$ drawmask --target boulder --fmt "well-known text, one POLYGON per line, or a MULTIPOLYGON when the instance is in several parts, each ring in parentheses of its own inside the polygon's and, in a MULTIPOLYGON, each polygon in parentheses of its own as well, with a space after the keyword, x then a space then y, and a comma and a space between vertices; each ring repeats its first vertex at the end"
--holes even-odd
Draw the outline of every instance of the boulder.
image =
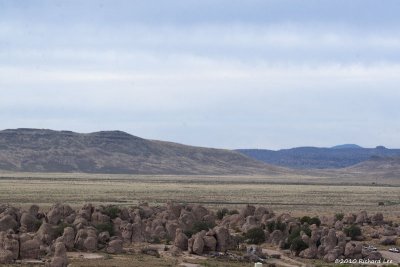
POLYGON ((14 262, 13 255, 13 253, 11 251, 0 248, 0 264, 10 264, 14 262))
POLYGON ((36 239, 32 239, 21 243, 20 246, 20 258, 23 259, 39 259, 40 253, 40 244, 38 240, 36 239))
POLYGON ((204 249, 205 251, 209 251, 213 252, 217 250, 216 249, 217 241, 215 237, 207 235, 203 237, 204 243, 204 249))
POLYGON ((379 212, 379 213, 374 214, 371 218, 371 223, 374 225, 380 225, 384 223, 384 218, 383 214, 379 212))
POLYGON ((123 253, 123 241, 120 239, 114 239, 116 240, 111 240, 108 245, 106 249, 106 252, 112 254, 119 254, 123 253))
POLYGON ((382 245, 395 245, 397 240, 397 236, 385 236, 381 238, 379 242, 382 245))
POLYGON ((217 244, 216 248, 218 252, 225 252, 229 249, 231 248, 231 238, 228 229, 224 227, 218 226, 213 229, 214 230, 216 234, 217 244))
POLYGON ((175 246, 180 249, 184 251, 188 249, 188 237, 183 233, 182 229, 178 228, 176 231, 174 243, 174 247, 175 246))
POLYGON ((51 261, 49 265, 49 267, 67 267, 68 263, 68 260, 66 252, 66 248, 64 244, 65 243, 59 242, 55 244, 55 251, 54 256, 51 261))
POLYGON ((368 216, 366 211, 361 211, 357 216, 355 222, 355 223, 360 224, 366 223, 368 220, 368 216))
POLYGON ((14 217, 11 215, 7 214, 0 218, 0 232, 3 231, 7 231, 11 229, 16 231, 18 224, 14 217))
POLYGON ((194 254, 201 255, 203 254, 204 246, 204 241, 202 236, 200 235, 196 235, 196 237, 194 239, 193 246, 192 250, 194 254))

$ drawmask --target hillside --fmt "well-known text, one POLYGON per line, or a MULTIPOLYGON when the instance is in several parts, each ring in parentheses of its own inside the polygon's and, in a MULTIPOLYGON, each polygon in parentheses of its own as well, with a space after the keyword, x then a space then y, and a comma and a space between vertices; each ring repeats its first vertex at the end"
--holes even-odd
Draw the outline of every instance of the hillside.
POLYGON ((0 171, 46 172, 69 172, 102 173, 156 174, 273 174, 283 172, 282 168, 271 166, 250 158, 234 151, 188 146, 168 142, 147 140, 119 131, 107 131, 83 134, 67 131, 59 131, 32 129, 0 130, 0 171))
POLYGON ((368 160, 374 157, 395 157, 400 156, 400 149, 388 149, 381 146, 374 148, 365 148, 357 147, 354 145, 343 145, 330 148, 303 147, 279 150, 278 151, 258 149, 241 149, 237 151, 245 155, 269 164, 298 169, 332 169, 345 168, 368 160))

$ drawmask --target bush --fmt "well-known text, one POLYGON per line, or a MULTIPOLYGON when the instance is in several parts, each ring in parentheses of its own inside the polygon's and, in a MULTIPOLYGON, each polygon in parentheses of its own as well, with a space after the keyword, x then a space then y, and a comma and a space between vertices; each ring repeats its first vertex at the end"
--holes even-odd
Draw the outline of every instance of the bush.
POLYGON ((342 213, 338 213, 336 214, 335 215, 335 221, 342 221, 344 217, 344 214, 342 213))
POLYGON ((114 234, 114 228, 112 223, 101 223, 103 224, 98 224, 95 226, 97 230, 99 233, 107 231, 105 232, 108 232, 112 237, 114 234))
POLYGON ((361 230, 359 226, 355 225, 350 225, 352 226, 349 226, 345 228, 344 229, 344 233, 349 237, 351 237, 351 239, 355 239, 354 238, 361 235, 361 230))
POLYGON ((220 208, 217 212, 217 214, 216 214, 218 219, 221 220, 222 220, 225 215, 228 214, 229 210, 225 208, 221 209, 220 208))
POLYGON ((203 230, 209 231, 207 230, 214 228, 215 225, 212 223, 202 221, 198 221, 196 222, 195 222, 192 228, 184 232, 186 236, 190 238, 193 235, 203 230))
POLYGON ((315 224, 319 227, 321 223, 320 219, 318 217, 314 217, 310 218, 309 216, 303 216, 300 220, 301 224, 302 224, 306 223, 310 225, 315 224))
POLYGON ((318 227, 321 225, 321 222, 319 218, 318 217, 314 217, 310 219, 309 224, 310 225, 316 224, 318 227))
POLYGON ((300 238, 302 237, 297 237, 293 239, 290 245, 290 250, 295 252, 297 256, 302 250, 304 250, 308 248, 308 245, 300 238))
POLYGON ((237 210, 231 210, 228 212, 228 216, 229 215, 239 214, 239 211, 237 210))
POLYGON ((279 230, 284 231, 286 227, 286 225, 280 221, 274 222, 276 221, 272 221, 272 222, 267 223, 267 228, 270 233, 271 233, 275 230, 279 230))
POLYGON ((260 244, 265 242, 265 235, 264 231, 260 228, 256 227, 258 228, 253 228, 247 231, 247 232, 245 235, 245 239, 248 240, 248 243, 253 244, 260 244))
POLYGON ((104 214, 110 217, 110 219, 116 219, 114 218, 118 217, 119 213, 120 213, 120 209, 116 206, 109 206, 104 209, 104 214))
POLYGON ((308 223, 306 224, 310 224, 310 222, 311 218, 308 216, 303 216, 300 220, 301 224, 308 223))

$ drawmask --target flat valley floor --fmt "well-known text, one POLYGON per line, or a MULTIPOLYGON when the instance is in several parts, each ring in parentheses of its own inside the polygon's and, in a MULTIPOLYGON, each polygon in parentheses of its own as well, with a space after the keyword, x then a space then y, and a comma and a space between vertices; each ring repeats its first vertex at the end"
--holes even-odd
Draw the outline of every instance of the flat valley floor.
POLYGON ((388 184, 370 183, 363 184, 357 183, 344 183, 339 179, 318 179, 311 177, 224 176, 176 176, 83 174, 1 173, 0 178, 0 203, 24 207, 35 203, 43 207, 50 206, 57 202, 70 204, 72 206, 77 206, 83 203, 104 204, 115 204, 121 206, 132 206, 144 201, 152 205, 162 204, 170 200, 177 202, 194 203, 217 209, 221 207, 226 207, 232 209, 239 208, 245 204, 262 205, 270 207, 274 212, 286 212, 295 216, 308 215, 330 215, 341 212, 345 213, 365 210, 369 213, 381 212, 397 221, 400 217, 400 184, 392 183, 388 184))

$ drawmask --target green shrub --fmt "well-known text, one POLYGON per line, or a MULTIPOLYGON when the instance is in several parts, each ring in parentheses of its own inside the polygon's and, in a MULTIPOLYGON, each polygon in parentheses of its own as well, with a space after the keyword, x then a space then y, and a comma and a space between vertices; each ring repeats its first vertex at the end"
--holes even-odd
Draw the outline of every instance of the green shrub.
POLYGON ((306 224, 310 224, 310 222, 311 218, 308 216, 303 216, 300 220, 301 224, 308 223, 306 224))
POLYGON ((112 223, 100 223, 102 224, 98 224, 95 226, 97 230, 99 233, 104 232, 108 232, 112 237, 114 234, 114 228, 112 223))
POLYGON ((222 220, 225 215, 228 214, 229 210, 225 208, 221 209, 220 208, 217 212, 217 214, 216 214, 218 219, 221 220, 222 220))
POLYGON ((210 229, 214 228, 215 224, 207 222, 202 221, 198 221, 196 222, 195 222, 192 228, 186 231, 184 231, 185 235, 190 238, 193 235, 203 230, 207 231, 210 229))
POLYGON ((339 213, 335 214, 335 221, 339 221, 343 220, 344 216, 344 214, 342 213, 339 213))
POLYGON ((264 231, 260 228, 256 227, 258 228, 253 228, 247 231, 247 232, 245 235, 245 239, 248 240, 248 243, 253 244, 260 244, 265 242, 265 235, 264 231))
POLYGON ((277 222, 273 221, 272 222, 268 222, 266 226, 269 232, 271 233, 275 230, 279 230, 284 231, 286 227, 286 225, 280 221, 278 220, 277 222))
POLYGON ((302 250, 309 248, 308 247, 308 246, 299 236, 295 238, 291 241, 290 248, 290 250, 295 252, 297 256, 302 250))
POLYGON ((310 219, 309 224, 310 225, 316 224, 318 227, 321 225, 321 222, 319 218, 318 217, 314 217, 310 219))
POLYGON ((228 216, 229 215, 239 214, 239 211, 237 210, 231 210, 228 212, 228 216))
POLYGON ((320 219, 317 217, 312 217, 312 218, 308 216, 303 216, 300 220, 301 224, 302 224, 306 223, 310 225, 315 224, 319 227, 321 223, 320 219))
POLYGON ((110 219, 115 219, 119 214, 121 210, 116 206, 109 206, 104 209, 104 214, 110 217, 110 219))
POLYGON ((355 225, 351 225, 345 228, 344 229, 344 233, 349 237, 351 237, 351 239, 355 239, 354 238, 361 235, 361 230, 359 226, 355 225))

